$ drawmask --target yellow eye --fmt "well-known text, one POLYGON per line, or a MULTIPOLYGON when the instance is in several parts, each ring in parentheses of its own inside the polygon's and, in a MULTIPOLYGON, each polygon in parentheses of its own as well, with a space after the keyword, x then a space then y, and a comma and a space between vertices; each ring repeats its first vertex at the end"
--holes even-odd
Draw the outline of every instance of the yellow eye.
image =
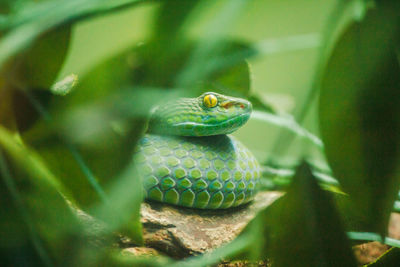
POLYGON ((207 94, 209 95, 204 96, 203 101, 204 106, 208 108, 212 108, 216 106, 218 102, 217 98, 216 96, 212 94, 207 94))

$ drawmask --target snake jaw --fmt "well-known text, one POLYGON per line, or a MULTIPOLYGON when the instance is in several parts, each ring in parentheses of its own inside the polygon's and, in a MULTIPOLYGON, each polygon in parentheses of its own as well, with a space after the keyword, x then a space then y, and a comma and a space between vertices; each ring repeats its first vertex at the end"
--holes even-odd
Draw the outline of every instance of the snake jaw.
POLYGON ((150 132, 186 136, 205 136, 227 134, 233 132, 247 122, 251 112, 252 106, 250 102, 244 99, 227 96, 211 92, 207 92, 196 98, 182 98, 175 100, 166 102, 152 109, 148 130, 150 132), (214 102, 210 105, 212 99, 214 102), (208 97, 211 99, 206 99, 208 97))

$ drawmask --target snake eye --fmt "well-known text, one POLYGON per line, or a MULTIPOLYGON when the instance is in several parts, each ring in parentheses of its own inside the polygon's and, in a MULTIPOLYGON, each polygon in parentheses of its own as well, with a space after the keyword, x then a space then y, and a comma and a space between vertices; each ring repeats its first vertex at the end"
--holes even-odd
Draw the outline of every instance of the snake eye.
POLYGON ((216 106, 218 102, 218 100, 216 96, 212 94, 209 94, 204 96, 203 101, 204 106, 208 108, 212 108, 216 106))

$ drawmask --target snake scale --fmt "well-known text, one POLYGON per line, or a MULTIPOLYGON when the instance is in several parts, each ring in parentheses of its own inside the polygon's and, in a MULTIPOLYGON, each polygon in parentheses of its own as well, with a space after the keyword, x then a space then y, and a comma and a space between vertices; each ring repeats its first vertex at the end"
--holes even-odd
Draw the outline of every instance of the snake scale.
POLYGON ((228 135, 246 123, 252 110, 252 104, 246 100, 209 92, 195 98, 179 98, 165 102, 152 109, 147 133, 140 141, 134 156, 137 171, 142 178, 146 199, 187 207, 205 209, 224 209, 241 205, 249 202, 254 198, 260 176, 260 166, 253 154, 241 143, 232 136, 228 135))

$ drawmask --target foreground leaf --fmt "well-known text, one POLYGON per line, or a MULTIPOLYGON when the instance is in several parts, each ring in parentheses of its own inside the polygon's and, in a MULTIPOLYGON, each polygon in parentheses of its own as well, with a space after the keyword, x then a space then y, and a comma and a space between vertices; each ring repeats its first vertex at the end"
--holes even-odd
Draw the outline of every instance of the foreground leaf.
POLYGON ((63 27, 56 28, 41 35, 26 48, 10 60, 0 69, 3 76, 6 77, 8 83, 15 87, 23 89, 49 89, 55 80, 67 54, 71 32, 71 26, 65 26, 63 27))
POLYGON ((116 0, 111 2, 107 0, 72 0, 68 1, 49 1, 38 3, 19 13, 7 20, 3 24, 6 29, 14 29, 5 35, 0 42, 0 69, 5 62, 13 56, 17 54, 42 34, 57 26, 68 25, 78 20, 103 13, 108 12, 143 1, 137 0, 116 0))
POLYGON ((354 217, 360 222, 356 230, 367 231, 375 231, 385 235, 389 216, 400 185, 400 152, 400 69, 394 49, 396 36, 399 36, 399 18, 396 14, 400 11, 399 6, 384 5, 381 3, 376 10, 370 11, 361 23, 353 23, 342 36, 335 48, 327 66, 321 87, 319 114, 322 137, 325 144, 326 154, 334 175, 342 185, 344 191, 350 194, 353 206, 352 212, 354 217))
POLYGON ((155 25, 153 34, 153 38, 156 39, 166 45, 176 38, 179 38, 182 33, 181 30, 182 26, 187 18, 190 14, 193 9, 199 4, 199 0, 186 1, 176 0, 164 0, 161 4, 159 9, 156 14, 155 25))
MULTIPOLYGON (((71 26, 65 26, 54 29, 41 35, 25 49, 7 61, 7 63, 0 67, 0 95, 4 96, 9 95, 10 98, 7 103, 10 107, 1 111, 0 117, 5 116, 10 119, 14 120, 15 126, 10 128, 10 124, 0 118, 0 123, 7 126, 10 129, 16 128, 20 131, 24 131, 30 127, 35 122, 39 115, 35 108, 23 92, 25 90, 30 90, 32 95, 44 106, 48 105, 52 95, 48 90, 53 83, 60 70, 66 56, 69 45, 71 30, 71 26)), ((2 34, 0 31, 0 38, 2 34)))
POLYGON ((0 244, 2 251, 1 262, 11 266, 18 266, 32 262, 38 265, 50 266, 58 262, 63 262, 67 257, 67 248, 78 244, 78 237, 81 232, 81 228, 75 216, 64 198, 70 195, 51 173, 37 155, 32 153, 15 140, 9 131, 0 126, 0 201, 3 207, 0 218, 1 240, 0 244))
POLYGON ((287 194, 279 200, 274 208, 271 212, 266 224, 270 224, 271 236, 270 247, 274 266, 357 266, 351 250, 349 242, 343 229, 341 221, 336 211, 332 200, 326 192, 320 189, 308 166, 303 163, 298 169, 292 183, 288 189, 287 194))

